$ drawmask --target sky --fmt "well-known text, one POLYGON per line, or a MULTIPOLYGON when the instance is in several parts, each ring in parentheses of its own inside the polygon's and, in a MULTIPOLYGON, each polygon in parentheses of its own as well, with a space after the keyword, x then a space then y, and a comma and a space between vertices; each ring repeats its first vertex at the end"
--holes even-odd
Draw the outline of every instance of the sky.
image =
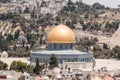
POLYGON ((82 0, 83 2, 88 4, 92 4, 96 2, 98 2, 108 7, 113 8, 118 8, 118 5, 120 5, 120 0, 82 0))

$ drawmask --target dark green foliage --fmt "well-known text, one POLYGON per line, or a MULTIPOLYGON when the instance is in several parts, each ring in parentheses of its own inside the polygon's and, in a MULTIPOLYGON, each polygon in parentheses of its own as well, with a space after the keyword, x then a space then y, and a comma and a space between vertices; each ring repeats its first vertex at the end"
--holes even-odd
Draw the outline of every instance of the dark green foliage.
POLYGON ((89 26, 85 24, 83 24, 83 29, 84 31, 89 28, 89 26))
POLYGON ((3 50, 8 50, 8 46, 7 48, 8 44, 7 42, 1 34, 0 33, 0 50, 5 51, 3 50))
POLYGON ((30 55, 30 50, 28 49, 27 51, 26 48, 20 48, 18 49, 15 44, 13 48, 14 51, 8 51, 9 55, 9 57, 29 57, 30 55))
POLYGON ((28 65, 27 68, 26 72, 30 74, 31 75, 33 75, 34 74, 33 69, 34 71, 34 66, 28 65))
POLYGON ((83 46, 85 48, 86 47, 90 47, 94 45, 98 42, 98 40, 95 36, 95 38, 90 37, 92 38, 84 37, 79 39, 81 40, 77 42, 77 44, 83 46))
POLYGON ((101 4, 97 2, 98 3, 95 3, 91 6, 94 8, 98 10, 106 9, 104 5, 101 5, 101 4))
POLYGON ((18 39, 19 35, 19 31, 20 33, 19 29, 18 31, 16 31, 14 35, 14 39, 18 39))
POLYGON ((75 28, 72 21, 71 22, 69 21, 65 23, 67 24, 66 25, 73 29, 75 28))
POLYGON ((40 69, 39 62, 39 58, 37 58, 36 61, 36 65, 34 69, 34 73, 37 74, 39 74, 40 69))
POLYGON ((34 20, 35 16, 35 12, 33 10, 31 13, 31 18, 33 18, 34 20))
POLYGON ((15 44, 13 47, 14 52, 15 51, 17 50, 17 46, 15 44))
POLYGON ((98 18, 99 17, 97 13, 93 16, 96 18, 98 18))
POLYGON ((0 19, 3 20, 10 20, 14 23, 17 23, 24 19, 24 18, 19 15, 20 14, 13 13, 15 14, 11 13, 5 13, 7 14, 3 13, 5 14, 0 14, 0 19))
POLYGON ((10 0, 0 0, 0 2, 5 3, 10 2, 10 0))
POLYGON ((108 49, 108 45, 104 43, 103 45, 103 49, 108 49))
POLYGON ((30 12, 28 7, 26 7, 24 11, 24 13, 29 13, 30 12))
POLYGON ((94 45, 93 50, 94 52, 99 51, 101 52, 102 50, 99 45, 94 45))
POLYGON ((106 23, 105 27, 107 31, 108 30, 113 29, 113 30, 117 30, 119 26, 119 22, 115 22, 111 23, 106 23))
POLYGON ((27 33, 27 37, 26 35, 28 42, 29 43, 33 44, 34 47, 34 44, 38 38, 38 36, 34 34, 27 33))
POLYGON ((6 70, 8 66, 7 64, 2 62, 1 60, 0 63, 0 70, 6 70))
POLYGON ((113 49, 113 51, 117 54, 117 58, 119 58, 120 60, 120 46, 115 46, 113 49))
POLYGON ((46 27, 48 25, 52 25, 52 24, 54 20, 52 15, 48 13, 49 14, 43 15, 45 16, 41 15, 41 17, 37 22, 38 24, 42 23, 40 24, 44 27, 45 26, 46 27))
POLYGON ((73 4, 72 0, 68 0, 67 6, 68 5, 73 5, 73 4))
POLYGON ((85 14, 85 19, 88 19, 89 17, 89 15, 87 14, 85 14))
POLYGON ((27 63, 26 63, 19 61, 13 61, 10 66, 10 70, 15 70, 19 72, 23 72, 27 70, 27 63))
POLYGON ((8 42, 12 42, 10 41, 14 40, 13 35, 9 34, 8 33, 6 40, 8 42))
POLYGON ((26 46, 26 50, 29 50, 29 48, 30 47, 26 46))
POLYGON ((25 78, 26 77, 22 76, 17 80, 25 80, 25 78))
POLYGON ((44 64, 39 65, 39 58, 37 58, 36 61, 36 65, 34 69, 33 70, 34 73, 37 74, 41 74, 39 73, 43 70, 41 69, 44 69, 44 64))
POLYGON ((50 58, 49 67, 51 69, 56 68, 54 67, 58 67, 58 63, 57 58, 53 53, 50 58))
POLYGON ((104 59, 108 58, 106 59, 111 58, 116 58, 120 59, 120 47, 118 46, 116 46, 110 50, 111 49, 109 49, 107 44, 103 44, 103 49, 99 47, 101 46, 95 45, 94 44, 94 49, 93 50, 95 59, 96 58, 106 58, 104 59))

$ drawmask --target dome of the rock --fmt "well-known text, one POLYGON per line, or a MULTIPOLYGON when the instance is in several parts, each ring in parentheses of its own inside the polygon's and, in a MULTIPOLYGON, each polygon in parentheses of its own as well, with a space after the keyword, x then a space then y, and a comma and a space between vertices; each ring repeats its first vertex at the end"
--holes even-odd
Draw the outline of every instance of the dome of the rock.
POLYGON ((47 42, 50 43, 75 43, 75 35, 73 31, 68 27, 65 25, 61 24, 57 26, 50 31, 47 38, 47 42))

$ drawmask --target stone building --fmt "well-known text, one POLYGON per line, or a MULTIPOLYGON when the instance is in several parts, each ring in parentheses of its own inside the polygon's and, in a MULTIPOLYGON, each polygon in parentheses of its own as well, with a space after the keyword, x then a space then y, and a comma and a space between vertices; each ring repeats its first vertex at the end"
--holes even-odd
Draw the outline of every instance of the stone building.
POLYGON ((30 56, 30 61, 31 65, 35 65, 36 59, 39 58, 39 62, 41 63, 45 63, 47 60, 47 62, 51 61, 48 59, 50 58, 52 54, 56 54, 55 55, 58 59, 59 66, 64 69, 66 68, 69 69, 73 70, 78 69, 80 69, 84 71, 91 71, 93 67, 94 57, 93 58, 93 53, 89 51, 84 51, 86 52, 76 50, 74 46, 76 41, 75 39, 75 35, 73 31, 68 27, 65 25, 61 24, 59 25, 54 28, 48 33, 47 40, 47 44, 46 46, 47 50, 45 50, 39 51, 41 50, 36 51, 32 51, 31 55, 30 56))

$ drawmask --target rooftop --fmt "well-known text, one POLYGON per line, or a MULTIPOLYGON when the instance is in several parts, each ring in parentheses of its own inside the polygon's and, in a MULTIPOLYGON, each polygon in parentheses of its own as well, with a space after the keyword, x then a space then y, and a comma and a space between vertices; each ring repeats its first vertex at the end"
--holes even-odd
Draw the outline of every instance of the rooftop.
POLYGON ((73 50, 56 50, 52 51, 48 50, 35 50, 37 51, 32 51, 32 53, 41 54, 59 54, 57 55, 62 54, 68 55, 69 53, 69 55, 82 54, 91 54, 93 53, 89 51, 85 51, 73 50))

